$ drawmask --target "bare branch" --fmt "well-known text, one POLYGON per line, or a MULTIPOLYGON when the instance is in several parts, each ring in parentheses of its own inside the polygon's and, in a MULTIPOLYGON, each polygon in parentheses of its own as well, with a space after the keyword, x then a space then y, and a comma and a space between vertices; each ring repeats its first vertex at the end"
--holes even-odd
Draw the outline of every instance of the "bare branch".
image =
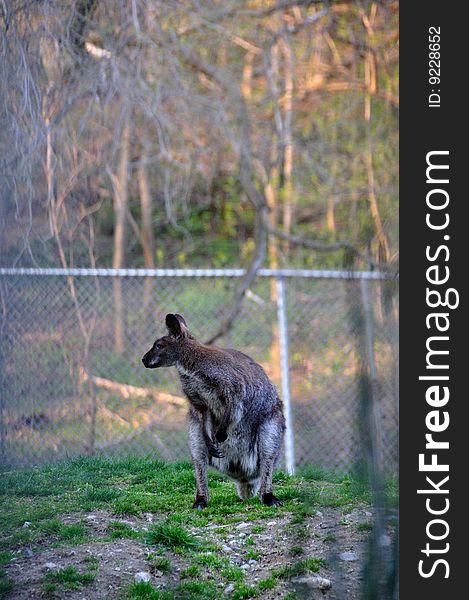
POLYGON ((256 219, 255 248, 255 252, 247 271, 236 291, 232 307, 228 315, 222 323, 218 330, 206 343, 210 345, 224 335, 231 329, 236 318, 240 312, 246 292, 256 278, 258 271, 265 261, 266 251, 267 233, 263 223, 267 209, 263 206, 258 212, 256 219))
POLYGON ((346 250, 356 257, 361 259, 371 266, 382 270, 387 268, 385 264, 374 261, 371 256, 363 254, 350 242, 345 240, 332 243, 324 243, 297 235, 289 234, 277 228, 272 227, 267 220, 264 220, 264 228, 271 234, 294 244, 313 249, 320 252, 331 252, 341 250, 346 250))

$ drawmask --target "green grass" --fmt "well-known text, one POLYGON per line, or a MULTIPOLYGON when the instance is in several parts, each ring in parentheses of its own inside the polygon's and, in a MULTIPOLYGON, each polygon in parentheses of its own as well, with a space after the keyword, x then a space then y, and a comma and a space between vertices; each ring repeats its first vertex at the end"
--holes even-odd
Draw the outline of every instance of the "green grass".
POLYGON ((13 590, 14 586, 13 580, 10 579, 5 577, 0 577, 0 598, 6 596, 13 590))
POLYGON ((225 558, 212 553, 205 553, 201 554, 196 554, 193 558, 193 563, 212 568, 220 569, 228 564, 228 560, 225 558))
POLYGON ((161 557, 150 554, 148 557, 150 564, 150 569, 153 573, 157 571, 166 574, 172 572, 172 565, 170 560, 165 557, 161 557))
MULTIPOLYGON (((198 513, 191 510, 195 488, 195 479, 190 462, 167 464, 147 458, 132 457, 115 459, 93 458, 81 458, 38 469, 33 469, 4 473, 0 525, 5 532, 11 532, 19 527, 27 520, 33 523, 41 520, 53 518, 58 514, 103 508, 111 509, 115 514, 139 515, 143 512, 157 512, 169 515, 183 523, 196 525, 209 522, 224 524, 241 520, 254 520, 271 517, 277 514, 280 509, 265 507, 256 499, 251 499, 243 503, 237 498, 233 484, 219 474, 211 472, 209 478, 211 501, 207 509, 198 513)), ((370 502, 369 489, 350 477, 332 475, 314 470, 305 470, 303 475, 294 478, 278 472, 275 477, 275 485, 278 494, 284 502, 284 510, 299 514, 306 504, 310 508, 329 506, 353 506, 360 502, 370 502), (325 479, 316 479, 320 475, 324 475, 325 479)), ((394 499, 397 485, 391 482, 387 487, 388 496, 394 499)), ((251 533, 261 533, 261 526, 257 525, 251 533)))
POLYGON ((56 540, 61 543, 66 543, 70 545, 75 545, 83 543, 89 539, 85 525, 83 523, 79 523, 67 525, 58 519, 45 520, 40 522, 36 525, 37 530, 52 541, 56 540))
POLYGON ((93 486, 85 490, 84 496, 88 500, 93 504, 98 503, 107 503, 116 499, 121 495, 121 491, 117 489, 106 487, 93 487, 93 486))
POLYGON ((265 525, 254 525, 251 529, 251 533, 262 533, 264 530, 265 532, 265 525))
POLYGON ((139 537, 139 533, 132 528, 129 524, 116 521, 112 521, 107 524, 107 530, 111 539, 122 539, 126 538, 129 539, 133 538, 134 539, 139 537))
POLYGON ((174 600, 174 595, 170 592, 163 591, 157 590, 149 583, 145 582, 138 582, 140 583, 135 583, 129 586, 128 590, 126 595, 129 600, 174 600))
POLYGON ((307 528, 303 526, 301 526, 295 528, 295 535, 298 540, 304 540, 308 539, 309 535, 307 528))
POLYGON ((14 556, 12 552, 8 551, 0 551, 0 566, 8 564, 14 556))
POLYGON ((254 598, 259 595, 259 591, 256 587, 250 586, 242 583, 235 586, 235 589, 231 595, 231 599, 236 600, 244 600, 250 598, 254 598))
POLYGON ((229 582, 240 583, 244 581, 245 575, 244 571, 240 567, 234 566, 226 566, 220 570, 220 575, 224 578, 229 582))
MULTIPOLYGON (((69 525, 60 524, 60 515, 105 508, 117 515, 139 515, 144 512, 160 513, 167 516, 166 535, 162 529, 153 530, 153 543, 186 546, 195 542, 184 537, 177 539, 180 532, 177 527, 202 526, 208 523, 232 524, 242 521, 269 519, 283 512, 293 513, 292 523, 300 523, 322 506, 343 507, 348 510, 361 503, 370 503, 369 491, 363 484, 349 476, 336 475, 316 469, 303 470, 301 476, 291 477, 280 472, 275 475, 276 492, 285 503, 281 509, 265 507, 256 497, 241 503, 236 495, 234 485, 218 473, 210 472, 209 481, 211 500, 205 511, 193 511, 191 507, 195 489, 195 480, 191 464, 187 462, 169 464, 143 457, 117 458, 113 459, 82 457, 73 460, 38 468, 3 473, 0 497, 0 549, 12 549, 27 544, 33 544, 47 537, 59 542, 80 543, 86 539, 86 529, 83 524, 69 525), (29 528, 21 528, 26 520, 32 524, 29 528), (171 534, 170 525, 176 526, 171 534)), ((389 479, 386 486, 386 496, 392 505, 397 495, 397 483, 389 479)), ((266 527, 256 522, 251 534, 261 533, 266 527)), ((114 536, 131 534, 126 528, 114 529, 114 536)))
POLYGON ((49 596, 62 595, 63 590, 79 590, 83 585, 87 585, 95 580, 97 567, 93 564, 90 569, 83 573, 81 573, 73 566, 69 566, 59 570, 46 573, 43 579, 43 584, 42 586, 43 594, 49 596))
POLYGON ((202 572, 201 568, 197 565, 190 565, 190 566, 180 572, 180 576, 182 579, 189 578, 193 578, 200 577, 202 572))
MULTIPOLYGON (((285 504, 279 508, 266 507, 256 497, 242 502, 237 497, 233 483, 214 471, 209 473, 210 503, 205 511, 195 511, 191 508, 195 491, 195 480, 191 464, 187 461, 171 464, 143 457, 113 458, 84 457, 40 468, 3 472, 0 494, 0 564, 7 564, 17 551, 27 546, 35 552, 58 544, 71 546, 85 542, 103 543, 118 539, 132 539, 153 549, 148 556, 149 571, 167 574, 174 571, 171 562, 173 555, 177 565, 182 563, 178 584, 164 592, 144 583, 134 584, 124 591, 128 598, 166 600, 177 598, 204 600, 218 599, 224 590, 215 585, 215 580, 236 585, 231 598, 262 597, 263 592, 274 588, 280 580, 304 573, 318 571, 324 563, 321 558, 298 560, 302 553, 303 539, 309 537, 306 521, 324 507, 336 507, 340 516, 370 501, 369 491, 363 483, 349 476, 339 475, 311 468, 293 477, 281 472, 275 474, 275 491, 285 504), (244 540, 246 559, 263 560, 256 546, 257 536, 268 529, 264 522, 286 516, 290 519, 284 530, 291 536, 291 565, 275 570, 255 587, 248 585, 245 572, 237 566, 230 565, 228 558, 221 553, 218 545, 237 523, 254 521, 249 534, 244 540), (95 534, 84 519, 85 513, 96 510, 108 515, 105 535, 95 534), (139 524, 142 513, 153 513, 159 520, 145 532, 139 524), (221 525, 210 530, 217 538, 214 542, 205 538, 204 529, 205 525, 221 525), (135 515, 135 527, 118 520, 118 515, 135 515)), ((73 567, 45 575, 41 588, 45 595, 60 597, 66 589, 80 589, 95 578, 98 559, 90 557, 86 573, 81 573, 73 567)), ((393 505, 397 496, 397 484, 391 480, 386 483, 386 496, 389 506, 393 505)), ((6 590, 13 584, 4 576, 0 576, 1 585, 6 590)), ((368 525, 363 524, 359 526, 365 531, 368 525)))
POLYGON ((272 576, 282 579, 289 579, 296 576, 302 575, 309 572, 317 573, 327 562, 321 558, 310 558, 296 562, 290 565, 286 565, 272 572, 272 576))
POLYGON ((50 536, 53 535, 58 535, 64 526, 63 522, 59 518, 44 520, 39 524, 38 523, 37 528, 45 534, 50 536))
POLYGON ((97 570, 99 566, 99 559, 97 556, 91 555, 87 555, 89 556, 85 556, 83 560, 87 563, 88 567, 91 571, 93 569, 97 570))
POLYGON ((27 545, 31 545, 37 542, 39 538, 38 533, 30 530, 18 530, 5 537, 1 537, 0 533, 0 548, 3 549, 14 548, 27 545))
POLYGON ((274 575, 270 575, 270 576, 258 582, 258 587, 261 591, 265 591, 274 589, 277 585, 277 579, 274 575))
POLYGON ((290 554, 293 556, 298 556, 304 554, 304 548, 300 546, 296 545, 295 545, 290 548, 290 554))
POLYGON ((153 526, 148 532, 146 537, 147 541, 150 545, 161 546, 170 550, 177 548, 183 549, 194 548, 199 545, 198 540, 192 535, 186 531, 183 527, 165 522, 167 523, 159 523, 153 526))
POLYGON ((177 588, 178 597, 190 600, 218 600, 220 597, 220 591, 213 581, 184 581, 177 588))

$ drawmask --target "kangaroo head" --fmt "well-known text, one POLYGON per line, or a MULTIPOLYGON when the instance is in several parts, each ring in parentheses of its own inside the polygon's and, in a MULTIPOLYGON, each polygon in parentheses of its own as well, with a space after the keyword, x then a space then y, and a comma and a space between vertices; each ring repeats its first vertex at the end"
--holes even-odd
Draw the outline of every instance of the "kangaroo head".
POLYGON ((162 337, 156 340, 150 350, 143 356, 142 361, 146 368, 170 367, 175 365, 180 355, 181 347, 187 339, 194 339, 188 330, 187 325, 183 317, 178 314, 167 314, 165 320, 168 331, 168 335, 162 337))

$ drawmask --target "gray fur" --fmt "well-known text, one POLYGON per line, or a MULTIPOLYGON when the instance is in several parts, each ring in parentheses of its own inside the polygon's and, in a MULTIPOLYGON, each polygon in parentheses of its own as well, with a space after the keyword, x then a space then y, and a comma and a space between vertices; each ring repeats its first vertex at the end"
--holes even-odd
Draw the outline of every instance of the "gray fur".
POLYGON ((278 396, 275 386, 271 383, 262 367, 247 355, 236 350, 210 347, 195 340, 181 315, 167 314, 166 321, 169 335, 158 339, 142 359, 147 369, 174 365, 178 372, 183 390, 190 403, 189 416, 189 444, 197 485, 195 508, 204 508, 208 501, 207 469, 209 465, 235 480, 239 497, 243 499, 259 493, 263 502, 269 505, 277 505, 281 503, 272 493, 272 475, 283 441, 285 422, 282 403, 278 396))

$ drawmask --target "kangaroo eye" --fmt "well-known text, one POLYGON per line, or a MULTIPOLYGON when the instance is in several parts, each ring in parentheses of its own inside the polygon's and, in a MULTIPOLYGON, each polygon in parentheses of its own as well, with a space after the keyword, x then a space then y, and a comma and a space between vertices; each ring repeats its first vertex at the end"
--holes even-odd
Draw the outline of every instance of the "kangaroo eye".
POLYGON ((158 349, 158 350, 162 349, 162 345, 158 343, 157 345, 156 343, 156 349, 158 349))

